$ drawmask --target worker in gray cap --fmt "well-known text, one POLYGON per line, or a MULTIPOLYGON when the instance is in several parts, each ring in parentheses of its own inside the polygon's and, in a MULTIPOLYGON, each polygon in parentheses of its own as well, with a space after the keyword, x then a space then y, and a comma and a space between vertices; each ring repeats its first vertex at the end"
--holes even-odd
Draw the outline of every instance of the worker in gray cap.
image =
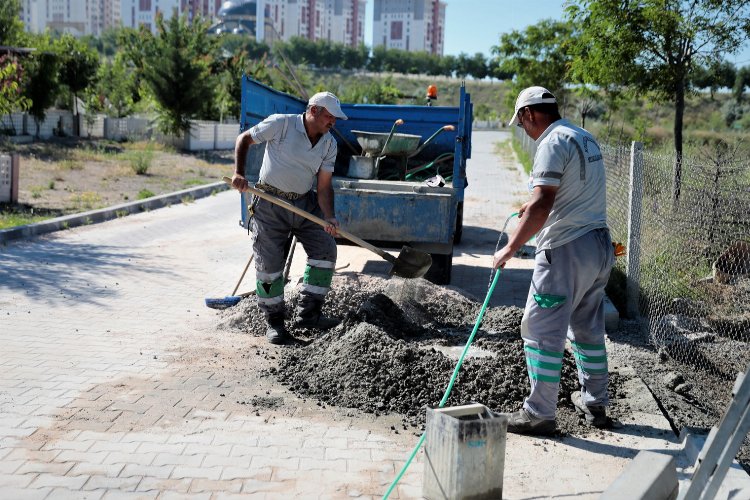
POLYGON ((282 344, 289 338, 284 324, 285 314, 283 273, 284 261, 284 247, 290 235, 296 235, 307 255, 307 262, 297 310, 298 316, 296 326, 302 328, 331 329, 339 320, 323 316, 321 312, 325 297, 330 288, 337 255, 335 238, 339 224, 335 216, 332 179, 338 146, 330 131, 338 119, 347 119, 336 96, 329 92, 320 92, 311 97, 303 114, 274 114, 240 134, 235 144, 235 171, 231 184, 240 191, 246 191, 248 186, 245 176, 245 167, 249 145, 266 142, 266 146, 258 181, 255 187, 290 203, 327 221, 329 225, 324 228, 286 209, 254 196, 250 223, 253 236, 258 304, 267 322, 266 338, 273 344, 282 344), (317 192, 312 189, 317 179, 317 192))
POLYGON ((540 435, 553 434, 556 429, 556 410, 566 338, 570 340, 577 367, 581 390, 573 393, 571 399, 578 413, 591 425, 604 428, 608 422, 605 408, 608 404, 608 374, 605 344, 604 291, 614 260, 614 252, 606 220, 606 184, 604 162, 599 146, 592 134, 560 117, 556 97, 544 87, 525 88, 518 96, 510 126, 517 125, 536 142, 537 148, 533 162, 530 200, 523 204, 519 212, 519 226, 506 245, 493 255, 494 268, 501 267, 536 234, 535 264, 521 329, 531 390, 521 409, 509 415, 509 432, 540 435))

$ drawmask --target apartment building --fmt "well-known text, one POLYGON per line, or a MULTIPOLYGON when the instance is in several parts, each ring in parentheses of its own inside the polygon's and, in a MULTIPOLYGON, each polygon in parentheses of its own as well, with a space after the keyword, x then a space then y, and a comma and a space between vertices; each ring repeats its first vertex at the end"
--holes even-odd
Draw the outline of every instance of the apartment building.
POLYGON ((409 51, 424 51, 437 55, 443 55, 444 45, 446 3, 439 0, 374 0, 373 17, 373 48, 378 46, 409 51))
POLYGON ((189 19, 192 19, 197 16, 200 16, 205 19, 215 19, 221 7, 225 0, 181 0, 180 5, 180 13, 187 13, 189 19))
POLYGON ((219 21, 212 29, 216 32, 232 32, 247 33, 270 44, 277 39, 288 40, 296 35, 312 40, 328 40, 354 46, 364 42, 364 29, 366 0, 257 0, 253 1, 229 0, 223 4, 219 12, 219 21), (258 12, 263 12, 264 23, 257 23, 258 12))
POLYGON ((121 14, 122 26, 132 28, 137 28, 141 26, 145 26, 153 32, 156 32, 156 19, 157 13, 161 13, 165 20, 170 19, 174 12, 180 12, 180 0, 120 0, 121 4, 121 14))
POLYGON ((27 32, 39 33, 48 30, 63 33, 69 33, 75 36, 90 35, 99 36, 104 30, 120 25, 120 0, 21 0, 20 17, 27 32))

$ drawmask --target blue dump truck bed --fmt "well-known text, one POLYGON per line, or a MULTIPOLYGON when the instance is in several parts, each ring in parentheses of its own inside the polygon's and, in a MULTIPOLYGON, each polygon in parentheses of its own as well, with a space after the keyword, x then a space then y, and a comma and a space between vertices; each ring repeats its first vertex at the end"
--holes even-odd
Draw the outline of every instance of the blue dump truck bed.
MULTIPOLYGON (((334 134, 338 144, 338 154, 334 174, 335 208, 341 226, 359 237, 385 247, 399 247, 404 244, 433 255, 433 266, 425 277, 438 284, 450 283, 453 246, 461 237, 464 191, 466 187, 466 161, 471 152, 472 105, 469 94, 461 87, 459 106, 438 106, 342 104, 342 109, 349 119, 337 121, 334 134), (398 119, 403 120, 389 140, 389 133, 398 119), (374 137, 380 142, 367 142, 374 137)), ((273 113, 303 113, 307 102, 271 88, 245 76, 242 83, 242 106, 240 131, 247 130, 273 113)), ((246 166, 247 177, 252 181, 257 180, 265 145, 251 145, 246 166)), ((248 225, 246 200, 242 196, 242 225, 248 225)))

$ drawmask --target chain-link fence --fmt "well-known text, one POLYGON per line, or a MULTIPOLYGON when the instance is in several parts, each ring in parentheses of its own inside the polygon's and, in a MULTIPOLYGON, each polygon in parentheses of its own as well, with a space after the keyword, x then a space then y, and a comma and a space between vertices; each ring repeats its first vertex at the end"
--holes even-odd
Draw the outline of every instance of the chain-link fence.
MULTIPOLYGON (((607 292, 623 317, 631 319, 647 337, 654 363, 634 367, 656 395, 677 430, 685 426, 711 427, 717 423, 732 397, 731 391, 737 374, 745 371, 750 363, 750 181, 750 159, 741 151, 723 144, 707 146, 699 156, 685 160, 677 167, 674 156, 654 154, 644 150, 640 142, 629 145, 602 145, 607 173, 608 221, 614 241, 622 243, 626 249, 625 257, 616 259, 607 292)), ((747 438, 738 457, 750 471, 750 447, 747 438)), ((535 144, 522 133, 515 135, 533 159, 535 144)))

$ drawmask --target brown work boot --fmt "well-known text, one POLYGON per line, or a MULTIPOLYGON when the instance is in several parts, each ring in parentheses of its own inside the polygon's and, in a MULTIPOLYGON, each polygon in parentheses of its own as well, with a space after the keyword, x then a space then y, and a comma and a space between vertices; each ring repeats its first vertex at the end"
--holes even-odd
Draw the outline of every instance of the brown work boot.
POLYGON ((585 420, 588 424, 598 428, 605 428, 608 424, 608 418, 606 414, 606 407, 599 405, 586 405, 583 401, 581 391, 576 391, 571 394, 571 400, 579 416, 584 416, 585 420))
POLYGON ((546 436, 553 435, 556 430, 556 422, 554 419, 550 420, 538 418, 524 409, 520 410, 512 413, 503 414, 509 417, 508 432, 519 434, 535 435, 540 436, 546 436))

